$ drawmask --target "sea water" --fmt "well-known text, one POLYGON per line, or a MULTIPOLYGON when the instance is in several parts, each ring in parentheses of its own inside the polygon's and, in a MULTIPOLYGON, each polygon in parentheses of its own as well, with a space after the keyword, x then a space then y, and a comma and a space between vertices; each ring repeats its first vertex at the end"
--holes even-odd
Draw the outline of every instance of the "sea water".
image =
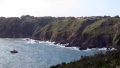
POLYGON ((59 44, 55 45, 55 44, 50 42, 44 41, 35 42, 35 40, 23 38, 0 38, 0 68, 48 68, 53 65, 59 64, 63 62, 67 62, 66 63, 80 59, 80 57, 85 55, 87 56, 94 55, 94 53, 98 53, 97 52, 101 51, 105 52, 106 50, 105 48, 101 49, 94 49, 82 50, 78 50, 78 48, 74 47, 64 47, 64 46, 59 44), (19 52, 15 54, 13 54, 9 52, 13 50, 15 49, 19 52))

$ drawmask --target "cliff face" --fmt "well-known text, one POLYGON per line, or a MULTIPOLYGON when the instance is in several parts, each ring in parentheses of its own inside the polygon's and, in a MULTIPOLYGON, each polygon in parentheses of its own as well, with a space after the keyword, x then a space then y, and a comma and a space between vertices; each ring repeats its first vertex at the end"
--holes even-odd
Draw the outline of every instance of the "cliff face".
POLYGON ((55 41, 53 42, 64 44, 68 43, 70 44, 65 46, 67 47, 71 47, 74 46, 79 47, 83 49, 86 49, 87 47, 91 48, 96 47, 107 47, 116 46, 120 46, 120 18, 113 18, 95 19, 76 19, 74 18, 65 20, 67 19, 63 17, 59 18, 49 17, 35 17, 27 16, 23 16, 20 18, 0 18, 0 37, 5 38, 5 37, 12 38, 23 38, 28 37, 39 40, 48 41, 55 41))
POLYGON ((65 47, 70 47, 74 46, 79 47, 83 49, 86 49, 87 47, 91 48, 98 47, 112 47, 119 46, 120 44, 120 38, 119 34, 120 36, 119 27, 120 19, 113 18, 109 19, 95 20, 82 20, 78 21, 75 20, 64 22, 65 21, 55 22, 49 24, 45 27, 41 28, 44 29, 40 31, 39 34, 37 34, 35 35, 36 39, 44 40, 55 41, 57 43, 66 44, 64 43, 68 43, 70 44, 65 47))
MULTIPOLYGON (((52 37, 52 33, 47 33, 44 38, 44 36, 40 36, 39 39, 42 40, 46 40, 47 42, 47 40, 51 41, 55 41, 57 43, 64 44, 68 43, 70 44, 65 47, 79 47, 83 49, 86 49, 88 47, 89 48, 93 48, 100 47, 98 48, 105 47, 109 47, 114 46, 112 47, 116 46, 116 43, 115 45, 113 44, 114 40, 113 42, 114 36, 115 35, 112 35, 102 34, 96 37, 92 37, 92 35, 90 34, 76 35, 76 33, 72 32, 68 33, 70 32, 67 32, 59 34, 54 38, 54 36, 52 39, 51 35, 52 37)), ((117 45, 119 45, 120 45, 120 42, 117 42, 117 45)))

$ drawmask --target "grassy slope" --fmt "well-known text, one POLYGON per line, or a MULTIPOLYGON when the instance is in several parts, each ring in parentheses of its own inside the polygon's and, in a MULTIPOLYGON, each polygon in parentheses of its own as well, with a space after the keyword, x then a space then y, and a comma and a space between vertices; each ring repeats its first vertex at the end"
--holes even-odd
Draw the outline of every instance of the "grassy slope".
POLYGON ((116 18, 112 18, 110 19, 103 19, 93 23, 94 24, 92 24, 88 26, 84 29, 83 33, 94 34, 94 35, 105 34, 114 34, 118 32, 114 30, 114 28, 116 24, 120 24, 120 19, 116 18))
POLYGON ((93 21, 93 22, 89 24, 89 22, 88 22, 85 24, 84 24, 86 20, 87 19, 77 20, 73 20, 67 21, 61 20, 63 21, 59 20, 61 21, 57 21, 50 23, 44 27, 38 32, 40 32, 44 35, 46 32, 53 31, 55 34, 52 35, 54 36, 59 33, 62 33, 71 31, 76 32, 80 29, 82 29, 83 25, 84 27, 83 31, 80 32, 83 34, 85 33, 90 34, 96 35, 105 34, 112 34, 119 33, 119 29, 118 32, 115 30, 114 29, 116 24, 120 24, 120 19, 116 18, 112 18, 110 19, 104 19, 96 21, 93 21))
POLYGON ((102 34, 109 35, 113 35, 114 38, 112 42, 110 43, 113 45, 118 45, 118 44, 120 41, 120 35, 119 37, 120 33, 120 19, 116 18, 110 18, 108 19, 103 19, 95 22, 87 26, 86 27, 83 32, 84 35, 84 33, 91 34, 92 34, 92 38, 96 37, 102 34))
POLYGON ((96 28, 102 24, 102 22, 106 21, 106 19, 101 19, 103 20, 100 20, 91 24, 87 26, 86 27, 83 32, 84 33, 90 33, 96 29, 94 28, 96 28))
POLYGON ((95 20, 89 20, 85 19, 77 20, 67 20, 69 21, 63 20, 58 20, 53 22, 46 25, 42 28, 36 32, 36 34, 40 34, 39 35, 44 37, 46 34, 51 32, 52 34, 51 38, 55 38, 55 37, 59 35, 57 34, 61 34, 65 32, 73 32, 73 33, 81 35, 87 33, 85 34, 89 34, 93 35, 90 37, 92 38, 96 37, 102 34, 111 35, 115 36, 114 37, 113 43, 112 41, 111 44, 116 45, 118 44, 116 43, 118 43, 120 39, 119 39, 120 37, 119 36, 120 32, 120 19, 118 18, 105 18, 107 19, 95 20), (118 37, 119 37, 118 39, 117 37, 118 37))
POLYGON ((84 23, 82 22, 86 20, 84 19, 80 20, 73 20, 67 21, 63 20, 61 21, 57 21, 50 23, 41 29, 38 33, 42 33, 40 34, 44 36, 47 32, 52 32, 52 34, 53 32, 52 37, 56 37, 58 34, 71 31, 76 32, 77 32, 79 28, 80 28, 82 23, 84 23))

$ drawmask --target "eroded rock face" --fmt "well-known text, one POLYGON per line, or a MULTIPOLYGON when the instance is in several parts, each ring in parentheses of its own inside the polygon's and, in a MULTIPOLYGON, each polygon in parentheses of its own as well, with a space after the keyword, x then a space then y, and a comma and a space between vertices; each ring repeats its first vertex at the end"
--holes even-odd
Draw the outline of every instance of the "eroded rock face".
POLYGON ((59 34, 54 38, 50 37, 52 36, 52 31, 51 33, 47 33, 45 37, 41 36, 43 37, 39 37, 43 40, 48 40, 57 42, 54 44, 61 43, 59 44, 64 44, 68 43, 70 44, 65 47, 74 47, 72 46, 79 47, 81 50, 89 48, 94 48, 99 47, 97 48, 112 46, 112 42, 114 37, 113 35, 102 34, 97 36, 98 37, 92 37, 92 35, 88 34, 84 34, 82 35, 76 34, 73 32, 67 32, 59 34))
POLYGON ((119 47, 120 43, 120 19, 118 18, 110 18, 92 19, 79 19, 81 20, 74 19, 70 19, 66 21, 66 18, 43 17, 39 18, 35 17, 36 18, 29 16, 23 16, 20 18, 0 18, 0 37, 5 38, 24 38, 28 37, 39 40, 45 41, 49 41, 53 42, 54 41, 57 45, 57 43, 64 44, 68 43, 70 44, 65 47, 74 47, 72 46, 79 47, 81 49, 91 48, 100 47, 107 47, 115 45, 115 46, 118 45, 119 47))
MULTIPOLYGON (((109 35, 107 34, 101 34, 95 37, 91 37, 94 35, 88 34, 83 34, 81 35, 77 33, 70 31, 71 32, 66 32, 58 34, 56 37, 52 37, 53 32, 51 31, 52 32, 48 32, 44 35, 46 36, 39 35, 41 36, 37 35, 39 36, 33 36, 31 37, 30 35, 26 34, 16 33, 12 33, 12 35, 11 36, 7 35, 9 36, 3 36, 5 37, 14 38, 18 37, 16 38, 26 37, 30 37, 34 39, 46 41, 50 41, 53 42, 54 40, 55 44, 61 43, 59 44, 64 44, 68 43, 70 44, 65 46, 68 47, 75 47, 73 46, 78 47, 82 50, 89 48, 93 48, 100 47, 98 48, 104 47, 108 47, 113 45, 112 42, 113 44, 114 35, 110 34, 109 35)), ((119 42, 119 40, 117 41, 119 42)), ((117 44, 119 45, 119 43, 117 44)))

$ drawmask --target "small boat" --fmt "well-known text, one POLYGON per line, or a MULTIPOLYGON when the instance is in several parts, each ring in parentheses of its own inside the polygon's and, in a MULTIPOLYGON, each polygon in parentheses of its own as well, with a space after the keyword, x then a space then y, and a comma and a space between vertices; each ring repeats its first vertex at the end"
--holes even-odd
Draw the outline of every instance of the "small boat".
POLYGON ((18 53, 18 51, 14 49, 15 50, 9 52, 13 53, 18 53))

